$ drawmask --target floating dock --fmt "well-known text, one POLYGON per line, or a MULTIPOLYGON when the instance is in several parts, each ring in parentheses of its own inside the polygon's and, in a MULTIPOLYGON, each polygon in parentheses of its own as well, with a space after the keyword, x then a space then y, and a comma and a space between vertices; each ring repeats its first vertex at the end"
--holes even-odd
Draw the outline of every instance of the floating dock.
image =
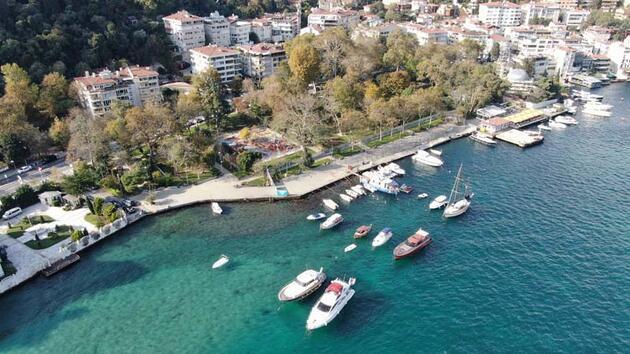
POLYGON ((72 254, 67 257, 63 259, 57 261, 51 264, 51 266, 43 270, 42 269, 42 274, 49 277, 80 260, 80 256, 76 254, 72 254))
POLYGON ((535 137, 525 132, 516 129, 512 129, 507 131, 496 134, 495 138, 518 146, 524 148, 536 145, 542 143, 544 139, 542 135, 535 137))

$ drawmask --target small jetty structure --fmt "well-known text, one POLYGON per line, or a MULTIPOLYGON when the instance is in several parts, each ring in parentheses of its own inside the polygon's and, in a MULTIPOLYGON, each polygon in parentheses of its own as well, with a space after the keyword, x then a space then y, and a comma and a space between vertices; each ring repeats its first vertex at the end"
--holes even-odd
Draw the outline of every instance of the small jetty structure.
POLYGON ((532 136, 526 132, 520 131, 516 129, 512 129, 507 131, 496 134, 495 138, 518 146, 522 148, 533 146, 539 144, 543 142, 543 135, 536 136, 532 136))
POLYGON ((67 257, 59 260, 51 264, 51 266, 41 271, 44 276, 49 277, 64 269, 80 260, 80 256, 77 254, 71 254, 67 257))

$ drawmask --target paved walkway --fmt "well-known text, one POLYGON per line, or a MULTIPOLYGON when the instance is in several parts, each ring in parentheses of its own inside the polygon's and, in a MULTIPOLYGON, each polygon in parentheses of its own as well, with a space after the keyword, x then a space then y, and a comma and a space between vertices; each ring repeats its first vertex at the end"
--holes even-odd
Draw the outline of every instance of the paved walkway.
MULTIPOLYGON (((381 164, 397 160, 413 154, 420 148, 424 149, 435 146, 471 133, 475 128, 474 126, 457 126, 450 124, 445 124, 426 131, 412 135, 374 149, 345 158, 341 160, 336 160, 329 164, 283 180, 290 197, 300 197, 350 176, 354 173, 369 169, 381 164)), ((144 209, 150 213, 160 212, 173 209, 205 202, 216 201, 221 202, 284 199, 276 196, 274 187, 255 187, 241 186, 241 181, 231 174, 196 185, 184 187, 171 187, 155 191, 155 204, 150 204, 146 201, 150 192, 146 192, 133 199, 141 201, 144 209)))

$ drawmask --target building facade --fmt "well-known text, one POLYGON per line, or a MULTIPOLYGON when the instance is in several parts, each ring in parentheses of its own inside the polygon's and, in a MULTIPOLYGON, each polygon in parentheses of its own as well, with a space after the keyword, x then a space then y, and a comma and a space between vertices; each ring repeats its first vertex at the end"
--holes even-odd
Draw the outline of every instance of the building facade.
POLYGON ((360 18, 358 12, 351 10, 334 9, 330 10, 325 10, 318 8, 314 8, 308 17, 308 26, 319 26, 325 29, 327 28, 340 26, 346 29, 350 29, 359 23, 360 18))
POLYGON ((239 51, 229 48, 212 45, 195 48, 190 50, 190 54, 193 74, 201 73, 207 70, 211 67, 215 69, 219 74, 223 83, 230 83, 241 71, 241 64, 239 51))
POLYGON ((203 19, 204 25, 204 29, 207 43, 214 44, 220 46, 229 46, 231 41, 230 36, 230 22, 216 11, 203 19))
POLYGON ((279 44, 261 43, 251 45, 242 45, 237 48, 241 53, 242 70, 245 75, 254 79, 261 79, 269 76, 273 74, 281 63, 287 59, 283 45, 279 44))
POLYGON ((619 79, 626 79, 630 78, 630 36, 623 42, 612 42, 608 49, 607 55, 610 59, 610 71, 614 73, 619 79))
POLYGON ((86 72, 85 76, 75 78, 73 84, 77 91, 80 105, 87 110, 94 116, 103 116, 111 111, 111 107, 114 102, 128 103, 134 106, 141 106, 148 102, 161 100, 161 94, 157 72, 147 67, 132 66, 123 68, 114 72, 107 70, 103 70, 98 73, 92 73, 86 72))
POLYGON ((176 47, 178 52, 181 53, 183 60, 189 61, 189 50, 196 47, 203 46, 205 43, 205 39, 204 22, 202 18, 191 14, 184 10, 172 14, 164 17, 163 21, 167 35, 176 47))
POLYGON ((230 41, 231 45, 235 45, 248 44, 250 40, 249 36, 252 29, 251 23, 247 21, 242 21, 237 18, 239 17, 234 15, 227 18, 230 23, 230 41))
POLYGON ((484 3, 479 5, 479 18, 482 23, 498 27, 509 27, 520 26, 522 19, 522 10, 517 4, 505 1, 503 2, 492 2, 484 3))

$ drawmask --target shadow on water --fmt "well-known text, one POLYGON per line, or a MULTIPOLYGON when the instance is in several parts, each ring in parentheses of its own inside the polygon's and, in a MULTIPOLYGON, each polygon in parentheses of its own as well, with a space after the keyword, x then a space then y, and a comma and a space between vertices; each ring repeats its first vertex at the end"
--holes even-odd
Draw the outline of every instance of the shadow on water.
POLYGON ((89 310, 84 308, 64 310, 65 307, 71 305, 83 298, 94 296, 102 292, 134 282, 145 276, 149 272, 146 268, 130 261, 90 261, 89 268, 103 270, 99 277, 84 277, 86 269, 86 264, 81 264, 56 275, 50 279, 40 277, 20 288, 3 296, 0 302, 0 308, 6 309, 0 322, 0 351, 35 346, 46 341, 49 333, 54 332, 63 322, 75 320, 88 314, 89 310), (36 319, 42 316, 45 312, 46 324, 37 323, 31 331, 26 327, 34 325, 36 319), (69 279, 82 276, 85 280, 79 283, 69 279), (24 334, 18 337, 12 337, 17 333, 24 334), (70 284, 75 284, 70 290, 70 284))

